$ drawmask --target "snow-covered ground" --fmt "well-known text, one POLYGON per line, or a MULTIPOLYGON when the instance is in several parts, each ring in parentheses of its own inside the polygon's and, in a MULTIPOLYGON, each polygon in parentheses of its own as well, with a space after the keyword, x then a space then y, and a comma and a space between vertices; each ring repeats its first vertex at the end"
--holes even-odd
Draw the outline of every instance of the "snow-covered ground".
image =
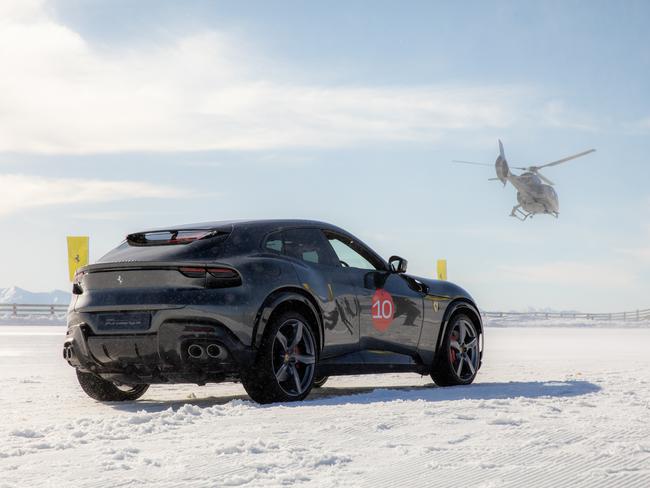
POLYGON ((63 327, 0 327, 0 487, 126 486, 183 487, 259 486, 352 486, 557 487, 650 487, 650 329, 494 328, 487 331, 485 364, 474 386, 442 389, 431 386, 431 380, 414 375, 393 375, 335 378, 303 403, 262 406, 250 402, 239 385, 185 386, 153 386, 139 403, 99 404, 86 397, 77 386, 73 371, 60 358, 63 327))
POLYGON ((532 328, 547 327, 578 328, 650 328, 650 320, 646 319, 636 320, 630 312, 630 319, 624 320, 590 319, 582 318, 560 317, 553 317, 547 318, 530 315, 507 315, 503 317, 484 317, 483 321, 486 327, 492 328, 497 327, 534 327, 532 328))
POLYGON ((66 317, 67 313, 43 314, 27 314, 18 316, 14 316, 11 312, 0 313, 0 326, 11 325, 23 325, 27 326, 34 325, 41 325, 56 326, 60 327, 66 325, 66 317))

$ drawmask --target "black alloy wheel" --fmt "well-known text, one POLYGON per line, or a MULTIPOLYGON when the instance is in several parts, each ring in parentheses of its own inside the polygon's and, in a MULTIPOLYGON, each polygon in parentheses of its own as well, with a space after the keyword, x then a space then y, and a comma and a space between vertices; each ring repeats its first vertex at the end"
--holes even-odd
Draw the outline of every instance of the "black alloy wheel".
POLYGON ((459 314, 452 317, 447 329, 443 342, 432 369, 431 376, 435 383, 440 386, 466 385, 473 383, 480 365, 481 357, 480 343, 481 337, 473 321, 466 314, 459 314))
POLYGON ((127 385, 109 381, 102 378, 92 373, 88 373, 77 370, 76 374, 80 385, 85 393, 92 398, 99 401, 134 401, 141 397, 149 388, 149 384, 127 385))
POLYGON ((313 333, 308 321, 299 312, 287 312, 280 315, 269 326, 255 364, 251 371, 242 378, 243 385, 250 397, 258 403, 267 403, 302 400, 307 396, 313 387, 315 370, 317 361, 317 348, 313 333))

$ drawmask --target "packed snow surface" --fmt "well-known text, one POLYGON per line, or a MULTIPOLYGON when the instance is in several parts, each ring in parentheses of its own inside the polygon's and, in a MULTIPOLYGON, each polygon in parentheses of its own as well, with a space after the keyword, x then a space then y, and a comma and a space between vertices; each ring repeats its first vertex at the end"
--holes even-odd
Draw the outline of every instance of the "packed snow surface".
POLYGON ((139 402, 100 404, 86 397, 77 385, 73 369, 66 365, 59 355, 65 329, 58 327, 0 327, 0 487, 142 487, 304 486, 433 487, 464 486, 483 487, 650 487, 650 329, 518 328, 487 329, 485 362, 474 386, 437 389, 428 378, 410 374, 334 378, 302 403, 260 406, 249 401, 240 385, 182 386, 153 386, 139 402))

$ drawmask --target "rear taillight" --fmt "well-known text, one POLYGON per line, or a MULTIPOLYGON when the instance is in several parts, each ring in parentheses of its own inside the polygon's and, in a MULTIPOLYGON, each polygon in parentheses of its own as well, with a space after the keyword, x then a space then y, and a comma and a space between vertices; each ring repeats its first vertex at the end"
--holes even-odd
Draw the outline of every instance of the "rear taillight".
POLYGON ((181 273, 188 277, 195 278, 201 278, 205 276, 206 270, 205 268, 197 267, 180 267, 179 270, 181 273))
POLYGON ((216 278, 225 279, 237 278, 238 274, 235 270, 228 268, 207 268, 207 272, 216 278))
POLYGON ((205 286, 208 288, 220 288, 240 286, 242 283, 241 278, 238 272, 232 268, 218 267, 180 267, 179 271, 184 275, 191 278, 205 278, 205 286))

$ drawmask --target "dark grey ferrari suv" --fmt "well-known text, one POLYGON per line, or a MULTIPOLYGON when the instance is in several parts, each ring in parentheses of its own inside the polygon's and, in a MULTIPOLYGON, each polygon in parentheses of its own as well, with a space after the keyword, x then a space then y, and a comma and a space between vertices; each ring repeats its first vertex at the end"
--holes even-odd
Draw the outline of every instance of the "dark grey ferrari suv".
POLYGON ((301 400, 332 375, 396 372, 428 373, 439 386, 471 384, 481 365, 483 346, 483 326, 478 308, 468 293, 452 283, 416 277, 406 273, 407 261, 394 255, 387 262, 353 235, 335 226, 323 222, 296 220, 260 220, 202 223, 134 233, 95 264, 81 268, 74 279, 63 358, 75 368, 80 385, 89 396, 100 401, 136 400, 154 383, 197 383, 241 381, 251 398, 260 403, 301 400))

